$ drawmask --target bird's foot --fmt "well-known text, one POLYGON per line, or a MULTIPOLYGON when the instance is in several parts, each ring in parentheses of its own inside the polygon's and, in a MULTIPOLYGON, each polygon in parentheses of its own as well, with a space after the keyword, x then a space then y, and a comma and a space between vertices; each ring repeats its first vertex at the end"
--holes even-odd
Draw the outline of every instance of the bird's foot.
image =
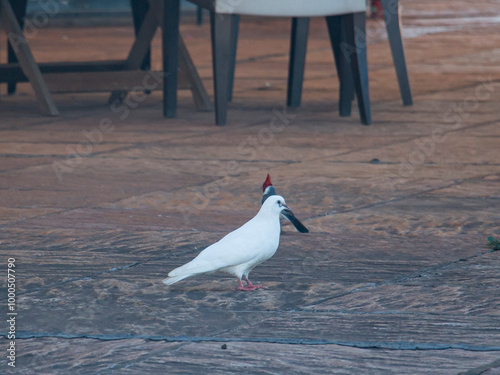
POLYGON ((243 278, 247 284, 248 285, 244 286, 243 285, 240 279, 238 277, 238 287, 233 291, 253 291, 259 289, 267 289, 269 288, 259 285, 253 285, 248 278, 244 276, 243 278))
POLYGON ((243 286, 242 282, 240 278, 237 278, 238 282, 238 287, 233 291, 252 291, 257 289, 252 285, 247 282, 247 287, 243 286))
POLYGON ((239 285, 241 286, 237 286, 239 287, 233 290, 236 291, 253 291, 257 289, 259 289, 254 286, 246 286, 246 287, 242 285, 239 285))
POLYGON ((247 287, 254 288, 253 290, 258 289, 267 289, 269 288, 261 285, 256 285, 252 284, 250 280, 245 276, 243 276, 243 278, 247 284, 247 287))
POLYGON ((254 287, 256 289, 261 289, 265 290, 269 289, 268 287, 260 285, 253 285, 252 283, 252 287, 254 287))

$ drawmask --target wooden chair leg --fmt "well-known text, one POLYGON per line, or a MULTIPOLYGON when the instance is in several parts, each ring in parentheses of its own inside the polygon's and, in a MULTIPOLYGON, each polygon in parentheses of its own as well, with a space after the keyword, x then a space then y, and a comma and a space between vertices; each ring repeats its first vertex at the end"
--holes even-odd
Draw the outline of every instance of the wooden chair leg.
POLYGON ((403 104, 405 106, 413 104, 412 97, 406 64, 402 39, 399 20, 398 4, 398 0, 382 0, 382 7, 384 15, 387 33, 398 81, 403 104))
POLYGON ((350 59, 351 64, 351 68, 361 121, 364 125, 370 125, 371 120, 368 80, 367 57, 366 48, 366 34, 365 30, 366 16, 364 11, 358 13, 350 14, 343 16, 343 22, 345 22, 345 26, 342 30, 346 33, 347 47, 351 48, 351 52, 347 55, 350 59))
POLYGON ((230 63, 232 51, 231 45, 232 41, 231 30, 233 22, 233 17, 229 14, 216 14, 211 11, 210 16, 211 27, 212 49, 213 71, 216 125, 226 125, 226 120, 228 99, 230 76, 230 63))
POLYGON ((179 72, 183 72, 190 84, 195 107, 199 111, 213 111, 213 106, 199 76, 195 66, 188 52, 182 37, 180 35, 179 40, 179 72))
POLYGON ((178 51, 179 35, 180 0, 163 0, 162 35, 163 65, 163 71, 165 75, 163 83, 163 105, 164 117, 169 118, 175 118, 177 114, 177 97, 178 75, 178 63, 179 55, 178 51))
POLYGON ((3 26, 8 36, 14 52, 24 73, 28 78, 37 98, 41 113, 46 115, 57 116, 59 113, 47 87, 39 68, 35 61, 27 42, 18 23, 9 1, 7 0, 0 0, 0 15, 3 26))
POLYGON ((239 25, 240 15, 231 15, 232 19, 231 30, 231 46, 232 50, 231 53, 230 68, 229 87, 228 98, 228 102, 231 102, 232 100, 234 85, 234 78, 236 61, 237 45, 239 29, 239 25))
POLYGON ((287 98, 287 105, 290 107, 299 107, 301 102, 301 97, 305 65, 305 59, 306 55, 309 24, 310 19, 308 17, 292 18, 291 38, 290 47, 289 68, 288 75, 287 98))

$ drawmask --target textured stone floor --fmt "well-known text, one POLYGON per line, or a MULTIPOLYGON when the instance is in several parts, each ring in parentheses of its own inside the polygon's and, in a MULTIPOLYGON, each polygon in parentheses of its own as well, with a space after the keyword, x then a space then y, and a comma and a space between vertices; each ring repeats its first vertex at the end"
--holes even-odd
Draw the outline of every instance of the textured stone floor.
MULTIPOLYGON (((289 23, 285 20, 244 19, 241 26, 234 100, 230 107, 227 127, 213 126, 213 113, 195 112, 189 91, 181 91, 178 120, 163 120, 159 92, 140 100, 132 111, 110 109, 105 94, 55 95, 61 117, 40 117, 31 88, 23 83, 15 96, 0 98, 0 251, 2 268, 12 256, 17 264, 17 358, 15 372, 8 369, 5 356, 7 323, 0 325, 2 349, 1 372, 25 374, 235 374, 500 374, 500 253, 488 251, 487 236, 500 237, 500 26, 497 3, 490 1, 403 1, 405 44, 415 104, 410 108, 401 105, 383 24, 369 21, 369 61, 373 125, 361 126, 356 109, 350 119, 337 116, 338 86, 323 20, 315 20, 311 26, 302 108, 284 113, 289 23), (254 270, 252 279, 271 288, 254 292, 233 292, 236 281, 224 275, 199 276, 168 287, 160 282, 171 269, 189 260, 201 250, 252 217, 259 208, 262 181, 269 172, 276 187, 311 231, 305 236, 286 226, 277 255, 254 270), (98 129, 102 120, 112 123, 106 133, 98 129)), ((132 38, 131 28, 48 28, 40 30, 30 41, 38 61, 125 58, 132 38)), ((211 93, 211 69, 208 24, 198 28, 187 16, 181 30, 207 90, 211 93)), ((154 61, 159 62, 159 40, 154 40, 154 61)), ((2 302, 2 321, 6 320, 6 302, 2 302)))

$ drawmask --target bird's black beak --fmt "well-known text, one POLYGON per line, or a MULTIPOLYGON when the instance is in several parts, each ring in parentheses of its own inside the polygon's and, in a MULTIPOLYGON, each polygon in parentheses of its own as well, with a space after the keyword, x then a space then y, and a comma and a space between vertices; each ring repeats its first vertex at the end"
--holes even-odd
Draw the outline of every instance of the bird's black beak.
POLYGON ((284 204, 283 205, 284 209, 280 213, 291 222, 299 232, 304 233, 308 233, 309 231, 295 216, 290 208, 284 204))

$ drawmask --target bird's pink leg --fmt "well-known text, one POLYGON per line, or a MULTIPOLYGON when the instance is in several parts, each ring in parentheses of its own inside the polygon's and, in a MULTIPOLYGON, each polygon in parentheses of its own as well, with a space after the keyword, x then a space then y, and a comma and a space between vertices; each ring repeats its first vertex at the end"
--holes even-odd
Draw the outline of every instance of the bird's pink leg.
MULTIPOLYGON (((244 275, 243 276, 243 280, 246 281, 248 287, 256 289, 267 289, 269 288, 261 285, 253 285, 249 279, 244 275)), ((241 281, 240 282, 241 284, 241 281)))
POLYGON ((233 291, 252 291, 257 289, 257 287, 252 285, 252 284, 247 282, 247 286, 246 287, 244 286, 243 285, 240 278, 237 278, 238 282, 238 288, 237 288, 233 291))

